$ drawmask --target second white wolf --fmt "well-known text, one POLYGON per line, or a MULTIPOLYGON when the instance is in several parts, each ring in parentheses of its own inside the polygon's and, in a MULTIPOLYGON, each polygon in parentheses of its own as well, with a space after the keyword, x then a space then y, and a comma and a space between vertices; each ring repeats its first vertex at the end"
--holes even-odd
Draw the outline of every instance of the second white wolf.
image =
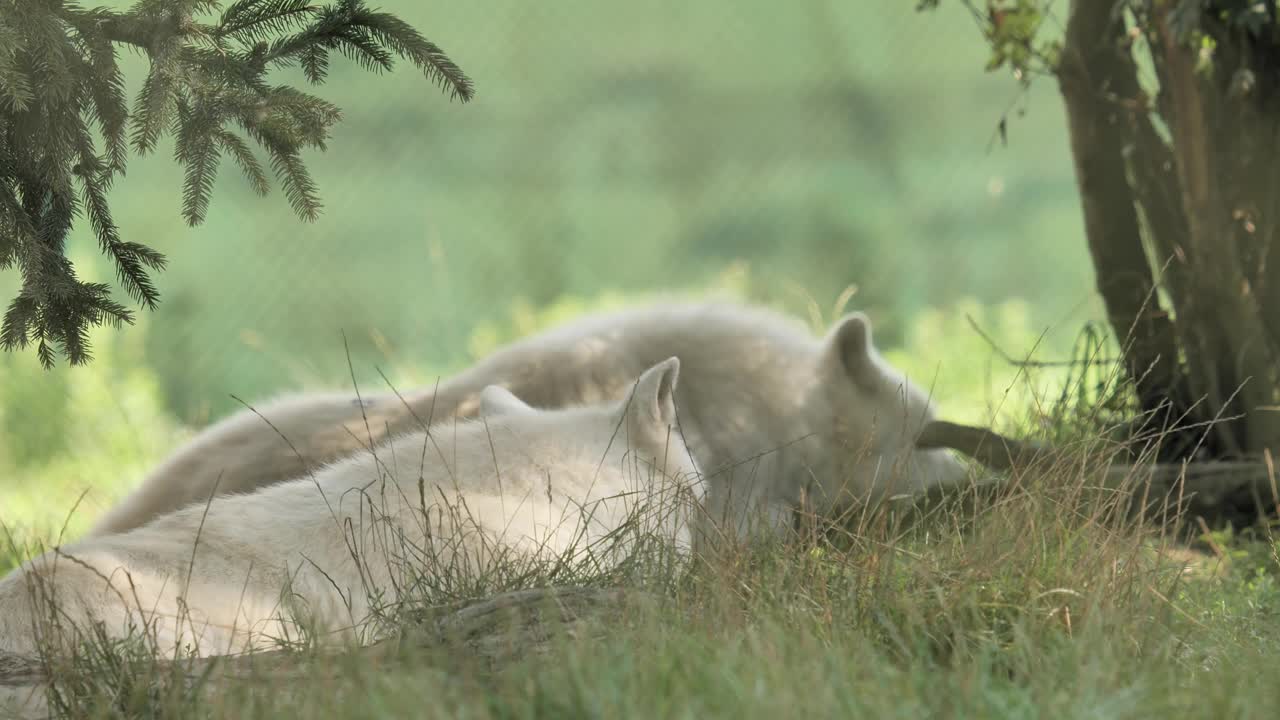
POLYGON ((483 573, 513 556, 537 560, 587 554, 604 565, 627 555, 637 538, 652 537, 677 548, 688 548, 702 492, 695 462, 677 433, 674 397, 680 363, 673 357, 645 371, 622 402, 591 406, 537 411, 497 386, 481 392, 481 418, 433 433, 420 432, 392 438, 371 452, 358 453, 307 478, 274 484, 252 493, 227 495, 170 513, 131 531, 87 539, 33 559, 0 581, 0 649, 24 655, 65 641, 54 628, 98 621, 112 638, 144 627, 162 652, 176 649, 200 655, 222 654, 271 644, 275 638, 298 637, 298 621, 327 637, 353 637, 370 617, 375 603, 399 601, 425 573, 483 573))

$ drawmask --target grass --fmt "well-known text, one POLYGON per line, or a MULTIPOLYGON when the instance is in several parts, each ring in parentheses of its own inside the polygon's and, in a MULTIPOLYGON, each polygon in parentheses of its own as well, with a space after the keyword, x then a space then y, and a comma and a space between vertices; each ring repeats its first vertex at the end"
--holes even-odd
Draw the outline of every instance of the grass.
MULTIPOLYGON (((56 671, 55 696, 65 717, 658 717, 869 717, 1020 718, 1271 717, 1280 698, 1279 547, 1266 527, 1208 535, 1194 552, 1172 538, 1172 533, 1118 513, 1116 498, 1097 490, 1079 461, 1094 443, 1086 442, 1048 466, 1024 473, 1001 493, 917 516, 899 503, 779 540, 733 546, 713 560, 688 566, 655 563, 642 575, 571 573, 571 584, 629 586, 641 581, 661 602, 636 606, 596 636, 557 637, 542 652, 510 658, 494 673, 471 662, 465 648, 414 648, 412 611, 389 615, 410 641, 390 660, 296 648, 299 672, 247 677, 202 689, 203 677, 172 677, 173 668, 104 643, 56 671)), ((1074 432, 1097 432, 1097 398, 1087 407, 1060 400, 1055 423, 1074 432)), ((514 564, 498 575, 538 588, 549 580, 514 564)), ((461 596, 485 595, 482 582, 468 586, 461 596)))
POLYGON ((62 686, 74 695, 74 717, 737 717, 1039 717, 1140 718, 1175 712, 1190 717, 1272 717, 1277 691, 1275 612, 1280 608, 1274 556, 1250 561, 1229 557, 1183 558, 1146 528, 1102 522, 1106 503, 1081 500, 1077 479, 1061 469, 1043 478, 1043 486, 1021 490, 977 513, 968 532, 948 532, 955 517, 904 532, 880 521, 813 543, 790 542, 744 548, 723 563, 675 578, 661 608, 638 611, 613 627, 604 641, 563 640, 542 654, 517 660, 496 674, 477 672, 445 653, 409 653, 394 663, 363 667, 353 659, 329 658, 315 678, 295 677, 289 693, 250 678, 196 704, 188 692, 162 691, 165 670, 138 661, 126 668, 143 672, 130 699, 100 657, 94 668, 104 676, 62 686))
MULTIPOLYGON (((1034 346, 1037 338, 1018 302, 990 308, 974 303, 920 316, 890 359, 945 400, 946 417, 964 420, 1013 419, 1015 430, 1068 443, 1077 454, 1024 477, 1006 494, 936 510, 921 519, 898 509, 858 518, 828 532, 744 547, 692 570, 665 565, 640 579, 664 601, 609 625, 606 640, 564 639, 542 653, 510 661, 497 673, 481 672, 457 650, 409 648, 393 661, 369 662, 365 655, 320 654, 304 645, 294 650, 307 669, 286 680, 294 692, 280 692, 280 679, 251 677, 202 692, 200 677, 174 682, 173 669, 134 649, 100 643, 57 672, 61 717, 380 717, 707 716, 1038 717, 1139 718, 1175 712, 1191 717, 1270 717, 1279 697, 1280 555, 1266 527, 1209 536, 1194 553, 1155 527, 1114 516, 1114 500, 1096 491, 1078 460, 1126 407, 1111 365, 1080 366, 1078 359, 1111 355, 1096 335, 1083 334, 1070 367, 1018 368, 991 359, 991 341, 1011 352, 1034 346), (990 341, 970 330, 969 318, 990 337, 990 341)), ((141 362, 137 335, 98 334, 99 357, 90 372, 65 372, 61 388, 35 382, 37 370, 4 387, 37 407, 57 407, 41 391, 65 401, 66 446, 24 456, 11 445, 0 457, 29 482, 0 487, 0 519, 18 541, 0 550, 0 572, 20 562, 24 544, 55 539, 83 490, 92 488, 68 524, 68 538, 188 433, 165 412, 157 381, 141 362)), ((632 298, 613 296, 515 308, 507 320, 475 329, 470 351, 480 356, 505 341, 632 298)), ((433 583, 420 600, 427 605, 483 595, 495 582, 433 583)), ((637 578, 587 572, 560 574, 557 583, 627 585, 637 578)), ((499 589, 544 584, 549 577, 512 564, 499 589)), ((840 311, 831 303, 810 305, 812 324, 820 328, 840 311)), ((409 633, 415 614, 389 612, 384 619, 409 633)), ((407 367, 392 375, 424 381, 422 370, 407 367)), ((18 421, 7 440, 29 429, 18 421)))
MULTIPOLYGON (((970 316, 1001 345, 1020 348, 1034 342, 1018 304, 996 309, 973 305, 921 317, 907 337, 916 351, 891 358, 918 378, 932 369, 943 397, 967 388, 966 418, 1014 417, 1022 431, 1062 441, 1077 449, 1050 467, 1027 473, 1008 492, 916 516, 897 506, 815 534, 741 547, 701 567, 658 570, 640 579, 663 600, 608 625, 606 639, 561 638, 541 653, 514 658, 495 673, 475 666, 461 650, 407 647, 392 660, 373 662, 361 654, 321 654, 304 646, 293 650, 303 670, 286 677, 254 675, 210 688, 143 653, 102 643, 56 671, 61 717, 552 717, 571 716, 774 717, 779 716, 1142 718, 1174 713, 1189 717, 1271 717, 1280 698, 1279 547, 1267 527, 1209 534, 1192 551, 1161 529, 1115 515, 1115 506, 1081 470, 1080 453, 1089 453, 1125 400, 1111 366, 1019 369, 980 360, 987 341, 962 329, 970 316), (936 356, 948 346, 969 363, 946 373, 912 359, 936 356), (985 398, 973 391, 978 372, 992 377, 985 398)), ((0 495, 0 518, 25 541, 54 538, 81 486, 66 481, 70 466, 122 491, 132 483, 113 467, 145 467, 185 433, 163 411, 146 372, 133 374, 128 394, 70 383, 75 437, 101 435, 94 452, 60 454, 29 467, 55 494, 6 488, 0 495), (111 416, 131 418, 130 431, 109 432, 111 416), (103 392, 130 400, 105 404, 103 392)), ((484 353, 508 333, 526 334, 616 299, 516 311, 508 324, 477 329, 473 352, 484 353)), ((461 583, 421 598, 426 605, 486 594, 485 583, 461 583)), ((104 337, 98 373, 129 363, 131 347, 104 337)), ((573 584, 631 585, 637 578, 584 572, 560 578, 573 584)), ((548 578, 512 565, 503 589, 545 583, 548 578)), ((1086 333, 1074 357, 1109 356, 1105 343, 1086 333)), ((385 616, 411 638, 415 611, 385 616)), ((0 553, 0 571, 19 562, 24 552, 11 545, 0 553)), ((72 537, 92 510, 83 504, 70 525, 72 537)), ((835 309, 818 309, 813 323, 820 326, 835 309)))
MULTIPOLYGON (((1022 103, 1031 113, 1010 123, 1010 149, 989 148, 993 127, 1013 94, 1006 79, 980 74, 985 48, 957 2, 920 17, 909 2, 828 3, 828 12, 779 13, 772 3, 425 3, 383 2, 442 44, 479 83, 476 104, 447 106, 411 72, 355 82, 341 67, 320 93, 348 111, 329 154, 311 159, 328 211, 314 226, 299 224, 278 195, 254 199, 232 171, 220 178, 207 227, 184 229, 167 149, 137 163, 111 196, 123 233, 171 253, 162 306, 138 327, 95 334, 95 365, 44 373, 27 356, 0 357, 0 519, 17 541, 0 549, 0 573, 19 563, 28 543, 56 538, 64 526, 72 537, 198 424, 235 408, 230 392, 250 398, 287 385, 337 384, 347 374, 337 332, 349 332, 363 383, 377 383, 374 362, 392 366, 394 378, 424 384, 512 337, 644 288, 711 285, 726 272, 741 294, 799 311, 856 283, 854 306, 872 310, 891 360, 942 397, 950 419, 981 421, 1026 411, 1021 428, 1054 436, 1095 431, 1036 399, 1065 383, 1050 370, 1031 378, 1000 362, 966 323, 970 316, 1015 357, 1035 346, 1045 323, 1074 326, 1091 285, 1060 110, 1052 86, 1042 85, 1022 103)), ((59 678, 74 717, 464 717, 659 716, 1080 717, 1273 717, 1280 695, 1276 543, 1265 530, 1210 536, 1206 552, 1190 553, 1149 526, 1104 520, 1107 502, 1083 491, 1089 483, 1065 462, 1001 500, 938 514, 906 529, 884 518, 815 540, 743 548, 720 566, 660 579, 667 603, 617 624, 607 642, 567 641, 491 676, 462 666, 447 653, 414 653, 395 664, 364 665, 358 657, 317 658, 335 672, 297 678, 295 694, 249 683, 199 702, 147 659, 109 648, 59 678)), ((93 240, 79 227, 77 264, 89 279, 111 279, 91 261, 93 240)), ((1087 416, 1089 403, 1055 397, 1087 416)))

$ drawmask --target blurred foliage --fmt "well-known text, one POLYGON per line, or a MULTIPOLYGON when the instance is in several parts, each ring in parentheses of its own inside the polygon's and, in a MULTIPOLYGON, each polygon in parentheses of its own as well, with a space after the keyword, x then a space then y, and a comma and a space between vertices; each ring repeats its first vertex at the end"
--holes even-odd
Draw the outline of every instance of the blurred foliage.
MULTIPOLYGON (((9 359, 0 376, 7 407, 39 407, 39 420, 3 434, 8 481, 0 486, 0 517, 20 494, 37 510, 39 489, 69 480, 44 465, 78 447, 47 427, 93 426, 106 410, 81 411, 51 400, 87 372, 104 392, 125 376, 140 387, 135 458, 117 463, 76 451, 98 467, 69 481, 92 503, 137 481, 186 426, 198 426, 240 408, 232 395, 249 400, 290 389, 350 387, 352 373, 363 389, 430 384, 510 340, 585 312, 663 294, 719 293, 775 307, 819 325, 830 321, 838 304, 872 314, 878 344, 893 361, 936 392, 949 418, 980 421, 1030 393, 965 320, 968 314, 1010 354, 1065 359, 1081 324, 1097 312, 1061 112, 1053 88, 1011 94, 1005 80, 972 72, 988 53, 958 5, 920 16, 911 3, 808 1, 785 11, 760 0, 624 5, 567 0, 545 5, 499 0, 482 6, 385 0, 383 6, 449 49, 485 92, 466 107, 425 102, 420 74, 397 70, 371 83, 355 68, 333 66, 325 96, 346 111, 332 136, 341 153, 307 155, 306 162, 325 193, 326 213, 303 225, 284 204, 258 197, 231 173, 214 182, 218 202, 201 226, 188 229, 173 208, 181 206, 183 175, 166 156, 172 145, 131 162, 128 181, 111 189, 112 208, 121 230, 167 254, 171 265, 156 281, 164 300, 138 329, 93 335, 100 356, 91 367, 40 372, 9 359), (1011 105, 1027 114, 1010 132, 1018 137, 1017 154, 1002 150, 996 132, 1000 109, 1011 105)), ((87 280, 111 279, 87 228, 77 228, 69 243, 87 280)), ((119 60, 132 93, 145 71, 145 59, 126 55, 119 60)), ((3 274, 0 294, 16 291, 12 275, 3 274)))
POLYGON ((165 251, 173 263, 159 281, 165 300, 148 325, 148 361, 157 370, 169 408, 185 422, 202 423, 238 407, 229 395, 258 396, 285 388, 349 382, 344 334, 359 381, 379 384, 376 363, 451 373, 473 358, 468 342, 476 327, 496 322, 518 301, 540 308, 561 298, 708 286, 730 266, 747 269, 746 297, 804 314, 810 296, 826 304, 853 284, 850 306, 875 312, 880 343, 901 344, 912 316, 968 296, 985 305, 1027 297, 1035 326, 1052 325, 1060 348, 1090 312, 1091 283, 1058 100, 1035 89, 1016 100, 1029 114, 1014 132, 1024 139, 1016 156, 994 145, 997 111, 1014 100, 1003 81, 961 67, 964 57, 980 63, 986 50, 953 9, 918 16, 909 4, 812 2, 785 14, 764 3, 660 3, 627 9, 569 0, 544 7, 504 1, 479 7, 388 2, 385 6, 451 49, 486 90, 482 100, 467 106, 425 107, 415 76, 397 72, 377 83, 355 82, 359 75, 334 67, 327 91, 348 112, 334 134, 345 155, 307 158, 329 208, 313 225, 299 225, 286 209, 257 198, 232 178, 218 180, 219 209, 194 230, 153 209, 177 202, 180 176, 164 162, 145 157, 132 165, 129 190, 112 195, 121 225, 165 251), (581 31, 574 44, 557 45, 568 24, 581 31), (760 46, 787 48, 761 57, 760 46))
MULTIPOLYGON (((143 474, 193 432, 179 424, 167 410, 160 375, 145 362, 146 348, 140 333, 115 333, 99 328, 92 337, 99 352, 92 366, 43 370, 31 355, 0 356, 0 466, 0 531, 0 543, 5 529, 25 538, 56 536, 65 521, 72 535, 86 528, 89 521, 142 479, 143 474)), ((992 346, 1034 348, 1040 334, 1030 326, 1030 306, 1017 299, 991 308, 967 299, 946 310, 923 310, 904 333, 905 345, 886 350, 886 358, 939 398, 948 419, 982 423, 1046 401, 1068 375, 1066 368, 1028 372, 993 357, 992 346), (976 334, 970 322, 983 330, 976 334)), ((656 298, 660 294, 608 292, 596 297, 567 296, 542 307, 519 299, 491 319, 475 326, 464 345, 475 360, 513 340, 570 321, 586 313, 606 311, 656 298)), ((386 355, 382 371, 397 389, 432 384, 447 370, 386 355)), ((687 297, 743 298, 750 281, 740 266, 724 272, 710 287, 660 293, 662 298, 687 297)), ((842 313, 839 299, 834 303, 813 303, 798 316, 807 318, 816 335, 842 313)), ((384 380, 377 376, 362 387, 386 389, 384 380)), ((332 383, 332 387, 350 387, 350 380, 332 383)))
MULTIPOLYGON (((986 70, 1008 67, 1024 85, 1029 85, 1034 76, 1055 73, 1062 51, 1062 20, 1069 11, 1065 5, 1051 0, 985 0, 981 5, 974 0, 954 0, 956 4, 973 16, 991 51, 986 70)), ((1280 31, 1275 3, 1252 0, 1122 0, 1113 4, 1114 12, 1125 13, 1131 22, 1133 40, 1154 36, 1156 20, 1163 8, 1169 8, 1168 21, 1175 38, 1201 50, 1201 70, 1212 64, 1215 39, 1205 29, 1210 23, 1258 43, 1258 49, 1280 59, 1273 46, 1280 45, 1280 31)), ((944 4, 942 0, 918 0, 917 10, 935 10, 944 4)))
MULTIPOLYGON (((5 533, 14 533, 17 540, 56 537, 69 519, 68 532, 73 535, 135 483, 171 449, 190 435, 167 411, 155 371, 145 361, 143 333, 118 333, 103 327, 90 332, 97 351, 93 365, 44 370, 35 356, 21 353, 0 354, 0 478, 0 545, 6 544, 5 533)), ((143 318, 139 330, 147 325, 143 318)))

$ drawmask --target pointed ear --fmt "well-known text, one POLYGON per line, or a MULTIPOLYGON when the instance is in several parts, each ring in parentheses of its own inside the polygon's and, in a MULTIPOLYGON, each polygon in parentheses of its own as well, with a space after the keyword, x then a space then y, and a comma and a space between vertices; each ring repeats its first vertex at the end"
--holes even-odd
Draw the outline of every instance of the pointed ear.
POLYGON ((825 339, 827 359, 833 366, 840 369, 861 387, 874 390, 880 377, 880 372, 872 339, 871 323, 867 316, 860 312, 853 312, 843 317, 825 339))
POLYGON ((483 417, 491 417, 505 415, 536 413, 535 409, 531 407, 506 389, 498 385, 488 385, 481 391, 478 416, 483 417))
POLYGON ((651 428, 665 434, 668 427, 676 424, 676 410, 674 394, 677 383, 680 365, 678 358, 672 357, 655 365, 640 376, 625 411, 638 428, 651 428))

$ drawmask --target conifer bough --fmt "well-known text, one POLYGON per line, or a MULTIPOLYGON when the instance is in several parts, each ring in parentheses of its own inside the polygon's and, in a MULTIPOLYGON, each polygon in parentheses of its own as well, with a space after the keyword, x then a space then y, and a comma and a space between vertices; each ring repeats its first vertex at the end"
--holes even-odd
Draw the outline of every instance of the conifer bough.
POLYGON ((87 8, 61 0, 0 0, 0 269, 18 268, 23 283, 0 323, 0 346, 9 351, 34 345, 42 365, 51 367, 59 350, 74 365, 90 360, 87 333, 92 326, 133 323, 133 311, 112 299, 109 285, 80 281, 64 250, 73 223, 87 219, 127 294, 146 309, 154 309, 160 297, 148 273, 164 269, 165 257, 150 247, 121 238, 106 197, 115 177, 124 174, 130 150, 142 155, 152 151, 166 132, 175 138, 175 159, 185 170, 182 215, 193 227, 204 220, 220 160, 228 155, 258 194, 269 192, 268 165, 298 217, 313 221, 322 205, 300 154, 305 147, 322 150, 342 112, 330 102, 288 86, 269 83, 270 71, 298 66, 312 85, 325 81, 333 51, 373 73, 391 69, 397 58, 408 60, 451 97, 467 101, 474 95, 471 81, 438 47, 397 16, 367 7, 363 0, 316 4, 300 0, 239 0, 226 5, 218 0, 140 0, 128 12, 87 8), (116 54, 121 46, 145 53, 151 66, 130 108, 116 54))

